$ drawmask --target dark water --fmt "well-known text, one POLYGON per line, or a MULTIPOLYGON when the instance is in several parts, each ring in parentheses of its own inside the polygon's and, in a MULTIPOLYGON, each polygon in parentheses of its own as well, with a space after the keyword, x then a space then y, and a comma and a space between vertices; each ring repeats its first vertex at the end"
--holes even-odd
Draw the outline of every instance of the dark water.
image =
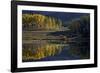
POLYGON ((70 60, 85 59, 89 59, 89 53, 90 55, 89 51, 89 47, 88 43, 87 45, 82 45, 76 42, 65 43, 64 41, 59 42, 61 41, 59 40, 55 41, 54 43, 49 41, 52 41, 50 40, 41 40, 43 41, 39 40, 34 40, 36 41, 33 41, 33 43, 25 44, 23 46, 23 62, 39 61, 49 61, 64 60, 70 60), (35 42, 37 41, 37 43, 35 42), (30 55, 27 55, 28 54, 30 55))
POLYGON ((70 49, 68 47, 64 47, 66 48, 63 48, 61 53, 56 55, 57 56, 52 56, 41 59, 42 61, 46 61, 59 60, 73 60, 80 59, 80 56, 78 55, 71 55, 73 54, 69 53, 70 49))
POLYGON ((56 12, 52 12, 30 11, 23 11, 23 14, 29 14, 27 15, 23 16, 23 20, 22 25, 23 23, 22 30, 22 61, 25 62, 46 61, 50 61, 67 60, 72 60, 89 59, 90 57, 90 15, 85 13, 68 13, 56 12), (32 14, 36 15, 36 17, 32 16, 34 17, 30 18, 31 17, 30 14, 32 14), (45 18, 44 23, 43 20, 42 22, 43 18, 45 18), (31 19, 31 22, 28 20, 26 19, 31 19), (47 26, 49 27, 46 27, 47 26))

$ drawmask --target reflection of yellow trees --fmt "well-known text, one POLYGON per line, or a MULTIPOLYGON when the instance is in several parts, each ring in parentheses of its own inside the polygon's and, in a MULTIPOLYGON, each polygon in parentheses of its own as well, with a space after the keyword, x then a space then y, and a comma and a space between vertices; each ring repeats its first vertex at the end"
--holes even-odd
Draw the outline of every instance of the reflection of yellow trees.
MULTIPOLYGON (((62 21, 61 20, 50 16, 46 16, 41 14, 23 14, 22 17, 23 25, 28 25, 29 26, 33 24, 38 27, 36 28, 38 29, 40 29, 53 30, 51 29, 55 30, 59 30, 62 25, 62 21)), ((34 26, 33 28, 35 28, 34 26)))
POLYGON ((23 49, 23 60, 31 60, 29 59, 34 60, 38 60, 49 56, 53 56, 60 53, 62 49, 63 46, 55 44, 51 44, 43 46, 42 46, 35 48, 34 47, 34 52, 32 52, 33 49, 28 48, 30 49, 23 49))

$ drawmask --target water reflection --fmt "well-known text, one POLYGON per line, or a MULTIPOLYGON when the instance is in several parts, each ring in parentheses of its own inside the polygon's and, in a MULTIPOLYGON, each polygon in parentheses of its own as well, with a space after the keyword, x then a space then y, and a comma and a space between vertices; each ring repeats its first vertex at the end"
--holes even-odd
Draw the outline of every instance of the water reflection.
POLYGON ((86 56, 90 54, 88 54, 87 46, 84 46, 84 48, 83 48, 85 52, 85 56, 82 52, 83 52, 82 48, 83 46, 81 47, 78 46, 80 45, 73 43, 65 43, 65 41, 57 40, 35 40, 31 41, 33 40, 30 41, 26 40, 28 41, 24 41, 23 46, 23 51, 22 56, 23 56, 22 58, 23 62, 32 61, 43 61, 58 60, 70 60, 81 59, 85 59, 89 57, 90 56, 86 56), (87 50, 87 54, 86 52, 87 50), (29 43, 30 42, 32 43, 29 43))
POLYGON ((23 11, 22 14, 22 48, 22 60, 23 62, 38 61, 46 61, 63 60, 68 60, 85 59, 89 59, 90 57, 90 14, 85 13, 71 13, 53 12, 48 12, 44 11, 44 12, 39 11, 39 14, 36 10, 36 12, 32 11, 23 11), (47 15, 44 14, 46 13, 47 15))

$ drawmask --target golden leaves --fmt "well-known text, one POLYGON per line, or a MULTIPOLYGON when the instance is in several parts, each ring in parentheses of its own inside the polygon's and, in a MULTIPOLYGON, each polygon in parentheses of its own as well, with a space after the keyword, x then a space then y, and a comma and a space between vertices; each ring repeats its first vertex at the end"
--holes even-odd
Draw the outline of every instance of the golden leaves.
POLYGON ((30 50, 28 49, 24 49, 23 54, 24 52, 23 57, 25 59, 31 59, 38 60, 46 57, 53 56, 60 53, 62 49, 63 46, 56 44, 48 44, 44 46, 40 46, 36 48, 35 47, 35 51, 36 52, 32 53, 32 49, 30 50), (26 50, 26 52, 24 51, 26 50))
POLYGON ((30 26, 30 25, 34 23, 37 27, 37 29, 51 30, 59 30, 62 25, 62 21, 61 20, 50 16, 46 16, 41 14, 24 14, 22 15, 23 25, 25 25, 26 24, 30 26))

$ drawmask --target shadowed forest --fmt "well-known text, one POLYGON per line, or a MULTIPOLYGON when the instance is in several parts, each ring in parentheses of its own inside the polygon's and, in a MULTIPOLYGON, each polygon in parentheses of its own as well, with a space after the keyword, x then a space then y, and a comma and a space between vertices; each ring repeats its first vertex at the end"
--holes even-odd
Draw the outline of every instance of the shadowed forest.
POLYGON ((61 12, 57 12, 39 11, 33 11, 23 10, 22 13, 22 61, 25 62, 45 61, 50 61, 67 60, 72 60, 89 59, 90 57, 90 15, 87 13, 79 13, 61 12))

